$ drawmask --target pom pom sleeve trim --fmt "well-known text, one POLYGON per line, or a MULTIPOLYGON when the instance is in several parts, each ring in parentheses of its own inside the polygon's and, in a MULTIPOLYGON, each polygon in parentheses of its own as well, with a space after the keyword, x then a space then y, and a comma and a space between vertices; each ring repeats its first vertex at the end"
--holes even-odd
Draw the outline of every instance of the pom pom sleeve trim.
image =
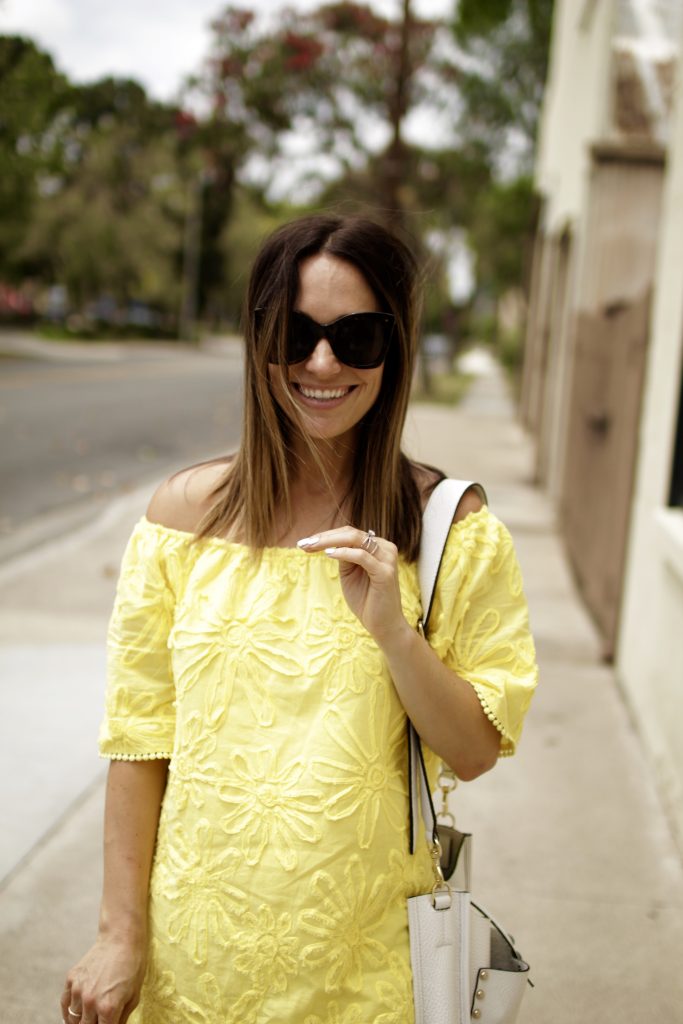
POLYGON ((499 732, 501 735, 501 743, 499 751, 499 757, 508 757, 514 755, 516 747, 514 740, 510 737, 502 723, 490 705, 482 689, 476 683, 470 683, 474 690, 487 717, 499 732))
POLYGON ((171 760, 172 754, 168 752, 141 753, 137 754, 114 752, 105 752, 101 751, 99 755, 102 759, 120 761, 127 761, 131 762, 140 761, 163 760, 171 760))

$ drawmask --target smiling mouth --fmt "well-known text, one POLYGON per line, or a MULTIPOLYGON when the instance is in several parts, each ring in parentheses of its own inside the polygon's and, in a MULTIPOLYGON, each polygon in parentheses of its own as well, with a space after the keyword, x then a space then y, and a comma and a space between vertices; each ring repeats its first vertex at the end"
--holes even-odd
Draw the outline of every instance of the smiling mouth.
POLYGON ((339 387, 333 389, 329 388, 327 389, 307 387, 295 382, 294 387, 303 397, 320 401, 330 401, 342 398, 348 394, 353 390, 354 386, 339 387))

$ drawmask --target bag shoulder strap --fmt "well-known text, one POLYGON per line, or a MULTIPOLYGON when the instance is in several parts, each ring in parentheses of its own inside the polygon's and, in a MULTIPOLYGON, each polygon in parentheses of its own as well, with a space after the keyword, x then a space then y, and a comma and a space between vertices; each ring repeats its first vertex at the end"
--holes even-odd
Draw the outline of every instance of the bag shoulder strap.
POLYGON ((435 487, 424 510, 418 568, 418 576, 423 610, 422 623, 425 631, 432 605, 436 582, 450 528, 453 523, 459 503, 467 490, 472 487, 476 489, 482 501, 486 502, 486 494, 482 486, 476 482, 446 478, 435 487))
MULTIPOLYGON (((487 500, 483 487, 478 483, 447 478, 441 481, 434 489, 424 510, 421 542, 418 566, 418 575, 422 605, 421 627, 425 635, 433 601, 435 587, 447 540, 460 501, 467 490, 474 486, 483 502, 487 500)), ((420 739, 412 723, 408 719, 408 769, 410 808, 410 852, 414 854, 416 842, 418 817, 421 809, 427 835, 436 838, 436 816, 430 792, 420 739)))

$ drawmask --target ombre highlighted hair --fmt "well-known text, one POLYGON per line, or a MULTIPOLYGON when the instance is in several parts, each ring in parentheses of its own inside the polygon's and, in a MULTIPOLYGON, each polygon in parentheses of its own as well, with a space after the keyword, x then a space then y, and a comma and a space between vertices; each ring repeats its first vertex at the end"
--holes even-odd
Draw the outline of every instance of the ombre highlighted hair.
MULTIPOLYGON (((379 396, 358 425, 352 481, 341 512, 348 522, 362 529, 372 528, 381 536, 391 539, 410 562, 417 558, 421 528, 421 500, 416 478, 417 467, 402 453, 400 444, 409 398, 417 348, 420 294, 416 261, 407 244, 385 228, 367 218, 313 214, 282 226, 266 239, 254 262, 244 303, 245 385, 242 442, 224 477, 212 494, 213 504, 199 525, 198 536, 231 535, 258 550, 275 543, 275 522, 291 521, 290 480, 295 470, 291 443, 292 431, 297 429, 295 404, 289 419, 274 399, 269 381, 270 353, 284 354, 290 318, 299 288, 299 265, 306 259, 322 253, 354 265, 375 295, 379 310, 393 314, 396 327, 385 362, 379 396)), ((325 475, 316 441, 307 437, 303 423, 300 432, 325 475)), ((287 380, 287 363, 282 357, 274 370, 287 380)))

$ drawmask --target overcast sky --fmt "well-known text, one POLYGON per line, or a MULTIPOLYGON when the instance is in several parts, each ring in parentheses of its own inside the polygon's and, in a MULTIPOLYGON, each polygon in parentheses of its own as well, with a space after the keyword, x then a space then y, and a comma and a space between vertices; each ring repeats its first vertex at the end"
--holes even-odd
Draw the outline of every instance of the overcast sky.
MULTIPOLYGON (((32 38, 52 55, 60 69, 77 81, 89 81, 109 74, 133 77, 142 82, 151 94, 161 99, 173 98, 184 76, 197 70, 208 46, 208 23, 228 4, 217 0, 0 0, 0 32, 25 34, 32 38)), ((442 16, 453 10, 454 0, 414 0, 415 13, 442 16)), ((260 12, 272 12, 284 6, 286 0, 237 0, 236 6, 252 7, 260 12)), ((385 14, 397 13, 401 6, 401 0, 372 0, 371 6, 385 14)), ((289 5, 302 10, 318 6, 321 0, 289 0, 289 5)))

